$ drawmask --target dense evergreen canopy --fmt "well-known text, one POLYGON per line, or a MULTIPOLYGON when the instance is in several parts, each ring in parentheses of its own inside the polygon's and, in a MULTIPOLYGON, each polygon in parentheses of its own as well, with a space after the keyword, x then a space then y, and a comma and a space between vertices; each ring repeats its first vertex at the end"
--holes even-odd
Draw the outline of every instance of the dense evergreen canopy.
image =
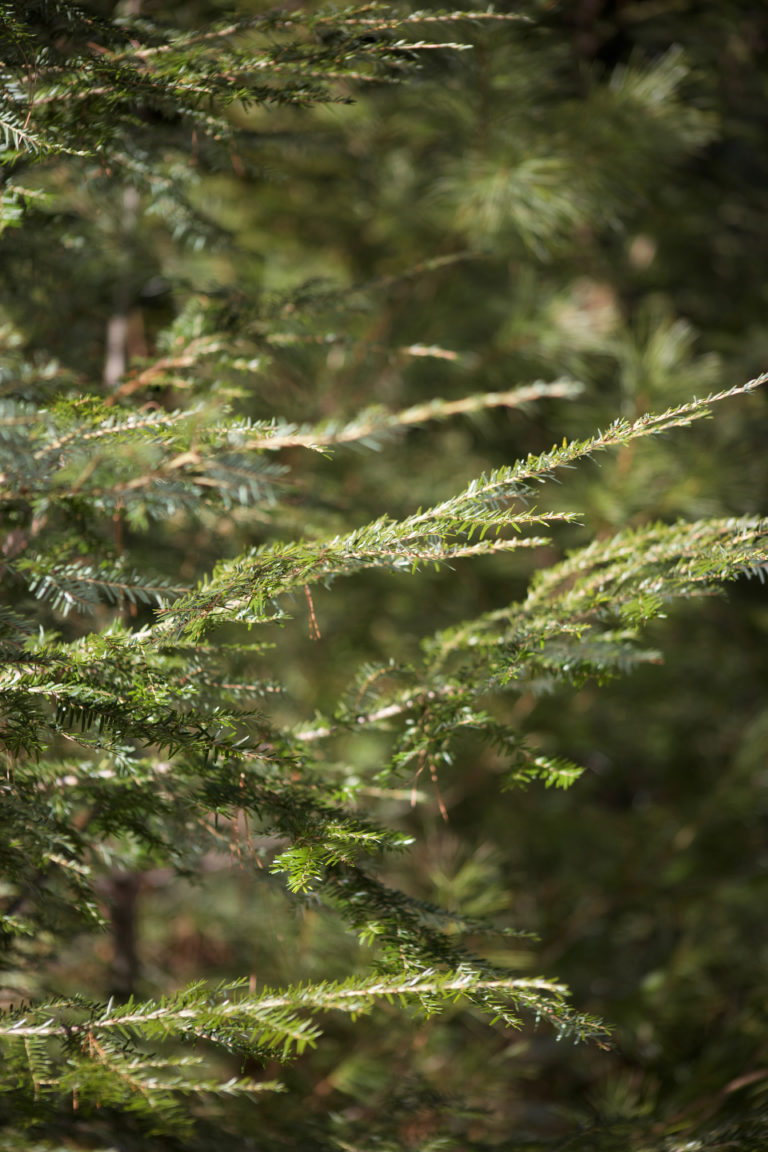
POLYGON ((0 1149, 387 1149, 754 1150, 768 1138, 765 966, 768 547, 764 185, 767 16, 758 5, 531 3, 478 12, 367 5, 333 10, 152 0, 75 4, 44 1, 1 5, 0 394, 0 703, 5 770, 0 828, 0 1149))

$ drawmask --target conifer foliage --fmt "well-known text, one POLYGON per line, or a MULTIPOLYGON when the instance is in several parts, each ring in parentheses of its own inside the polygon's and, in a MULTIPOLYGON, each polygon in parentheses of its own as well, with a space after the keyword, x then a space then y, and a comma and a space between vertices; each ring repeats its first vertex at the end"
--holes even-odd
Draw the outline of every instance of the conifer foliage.
MULTIPOLYGON (((610 184, 561 193, 574 174, 563 161, 519 157, 494 193, 488 157, 439 184, 436 204, 450 205, 471 249, 424 252, 376 282, 337 285, 315 279, 265 289, 224 283, 241 226, 208 209, 217 179, 232 174, 252 189, 275 180, 275 149, 321 171, 329 138, 286 126, 285 115, 349 108, 368 90, 397 100, 487 42, 488 27, 521 29, 513 51, 525 51, 538 17, 532 13, 394 11, 375 4, 333 12, 286 7, 220 19, 192 5, 175 24, 174 5, 41 3, 2 4, 2 309, 0 335, 0 499, 3 603, 0 613, 2 739, 0 1103, 3 1148, 207 1146, 218 1123, 245 1148, 265 1097, 283 1090, 279 1067, 321 1043, 335 1016, 365 1017, 383 1003, 430 1015, 461 1004, 499 1028, 548 1027, 555 1035, 606 1045, 610 1028, 583 1010, 554 975, 530 975, 536 944, 521 940, 514 925, 444 907, 393 881, 392 860, 413 850, 412 802, 441 809, 440 778, 468 748, 489 747, 503 769, 499 789, 573 785, 583 768, 527 739, 507 702, 623 675, 658 656, 642 646, 643 631, 677 599, 701 596, 768 565, 768 523, 758 515, 649 520, 595 533, 568 489, 569 477, 652 437, 686 437, 686 427, 743 401, 768 375, 621 414, 599 429, 459 478, 425 503, 379 492, 379 512, 360 515, 349 479, 417 433, 423 444, 448 423, 579 405, 586 392, 577 379, 556 374, 480 392, 451 377, 449 395, 427 373, 416 403, 388 403, 386 391, 303 408, 291 386, 303 366, 392 363, 449 364, 460 354, 428 341, 379 347, 362 322, 391 288, 482 257, 470 219, 540 255, 590 220, 590 197, 611 197, 610 184), (137 975, 132 876, 199 878, 235 844, 255 886, 282 881, 297 907, 322 908, 361 943, 349 966, 271 988, 247 971, 148 994, 137 975), (343 605, 368 587, 372 597, 401 580, 429 627, 388 651, 370 652, 359 638, 329 654, 321 604, 355 636, 343 605), (73 940, 113 938, 111 987, 57 988, 55 956, 73 940), (468 564, 491 564, 528 588, 473 613, 453 612, 449 590, 468 564), (493 960, 492 941, 514 940, 520 968, 493 960), (448 596, 439 620, 429 604, 436 578, 448 596), (248 1104, 228 1115, 226 1101, 237 1096, 248 1104)), ((629 73, 612 97, 641 109, 664 79, 673 93, 678 57, 664 58, 654 86, 629 73)), ((693 148, 707 135, 704 119, 693 112, 681 129, 693 148)), ((663 134, 656 111, 640 128, 663 134)), ((342 1130, 327 1147, 352 1148, 342 1130)))

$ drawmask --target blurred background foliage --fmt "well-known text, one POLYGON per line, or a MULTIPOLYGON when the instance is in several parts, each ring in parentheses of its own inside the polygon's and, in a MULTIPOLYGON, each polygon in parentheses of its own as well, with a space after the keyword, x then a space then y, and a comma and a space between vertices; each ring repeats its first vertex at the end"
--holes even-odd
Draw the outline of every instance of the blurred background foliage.
MULTIPOLYGON (((338 450, 332 460, 291 453, 294 518, 237 512, 191 531, 181 518, 133 539, 165 577, 193 579, 245 546, 279 536, 339 530, 384 513, 397 517, 444 498, 480 472, 608 424, 754 377, 768 362, 768 121, 768 13, 761 3, 682 0, 534 2, 497 6, 526 20, 428 25, 425 38, 472 44, 471 50, 421 53, 418 70, 339 84, 344 102, 308 107, 232 108, 228 157, 184 146, 158 112, 135 129, 167 141, 162 178, 133 199, 107 174, 86 179, 77 160, 56 158, 13 177, 50 193, 24 227, 7 229, 0 241, 0 305, 7 351, 18 348, 19 372, 0 386, 18 396, 30 356, 37 365, 29 397, 45 403, 43 365, 87 388, 104 376, 106 330, 116 309, 126 314, 127 384, 149 406, 185 405, 184 364, 154 374, 157 359, 230 328, 237 333, 239 368, 209 352, 210 399, 256 418, 342 419, 375 402, 393 408, 569 375, 585 384, 580 400, 545 401, 520 413, 500 409, 395 435, 380 451, 338 450), (182 213, 163 180, 190 189, 195 212, 182 213)), ((501 791, 502 759, 470 739, 435 779, 404 780, 401 798, 382 800, 383 816, 415 835, 414 849, 388 866, 390 880, 414 895, 538 935, 538 945, 503 938, 490 947, 494 958, 563 979, 579 1009, 597 1014, 613 1028, 613 1047, 572 1047, 533 1027, 512 1035, 460 1007, 429 1023, 383 1006, 361 1026, 329 1018, 326 1043, 282 1072, 290 1093, 256 1105, 233 1104, 210 1131, 239 1131, 242 1148, 655 1150, 765 1147, 768 1136, 768 928, 768 602, 763 584, 746 578, 720 597, 677 608, 648 638, 659 656, 624 679, 494 703, 538 747, 589 769, 570 792, 501 791)), ((711 422, 583 464, 549 503, 582 510, 584 527, 563 526, 549 550, 458 562, 455 570, 423 575, 419 599, 404 576, 359 574, 335 595, 298 603, 274 653, 274 670, 310 721, 344 686, 350 662, 415 658, 422 636, 520 596, 535 569, 592 536, 648 521, 768 512, 768 397, 760 392, 720 407, 711 422)), ((233 826, 231 858, 217 858, 194 885, 152 869, 136 874, 140 994, 156 994, 202 975, 276 983, 346 974, 364 957, 327 912, 287 896, 279 880, 246 864, 249 828, 233 826)), ((109 991, 116 939, 79 936, 41 950, 36 989, 109 991)), ((225 13, 223 4, 144 2, 125 11, 193 29, 225 13)), ((383 753, 374 732, 362 743, 338 737, 337 756, 369 775, 383 753)))

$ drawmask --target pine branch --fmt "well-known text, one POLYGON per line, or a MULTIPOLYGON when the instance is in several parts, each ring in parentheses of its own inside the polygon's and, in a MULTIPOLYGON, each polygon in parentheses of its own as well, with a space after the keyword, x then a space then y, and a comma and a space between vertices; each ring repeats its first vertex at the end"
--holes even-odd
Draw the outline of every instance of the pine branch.
POLYGON ((14 566, 14 570, 26 577, 29 589, 38 599, 50 602, 53 608, 65 616, 72 610, 92 615, 98 603, 105 602, 120 608, 129 605, 165 606, 187 591, 186 587, 172 585, 166 580, 155 581, 139 573, 126 571, 124 566, 117 566, 110 572, 108 566, 83 563, 50 564, 40 555, 28 555, 14 566))
MULTIPOLYGON (((514 409, 544 398, 574 398, 581 394, 582 388, 575 382, 564 380, 551 383, 538 382, 506 392, 481 394, 450 402, 435 400, 394 414, 375 409, 364 411, 353 421, 334 427, 297 428, 277 425, 265 426, 268 434, 247 441, 248 447, 255 450, 274 450, 301 446, 320 451, 337 444, 360 442, 369 447, 377 443, 382 435, 403 428, 498 407, 514 409)), ((409 349, 412 354, 433 353, 431 349, 415 352, 409 349)))
POLYGON ((254 996, 243 995, 244 981, 211 989, 202 984, 193 985, 170 997, 143 1003, 92 1005, 87 1019, 79 1023, 79 1002, 47 1002, 28 1010, 6 1011, 0 1014, 0 1038, 43 1038, 74 1039, 113 1034, 125 1038, 135 1029, 148 1038, 159 1039, 197 1035, 238 1051, 258 1048, 281 1049, 283 1059, 314 1045, 321 1033, 317 1027, 298 1014, 305 1011, 309 1016, 335 1010, 355 1016, 370 1011, 378 1001, 396 999, 403 1003, 416 1002, 427 1012, 438 1011, 463 994, 496 993, 533 1011, 550 1012, 562 1010, 567 989, 555 981, 538 978, 481 978, 471 970, 441 973, 422 971, 406 978, 354 977, 340 983, 325 982, 293 986, 280 992, 267 989, 254 996))
MULTIPOLYGON (((282 594, 294 588, 350 574, 371 567, 413 572, 423 562, 442 563, 469 553, 471 536, 510 527, 519 531, 524 525, 574 521, 574 513, 540 514, 510 509, 509 502, 525 501, 532 495, 531 480, 542 482, 553 473, 599 451, 686 425, 709 414, 709 405, 748 392, 768 380, 767 373, 745 384, 632 421, 618 419, 608 430, 583 441, 575 441, 538 456, 531 456, 511 467, 500 468, 471 482, 463 492, 433 507, 398 522, 382 518, 343 537, 323 541, 273 545, 230 565, 221 565, 206 587, 177 602, 155 627, 156 634, 201 636, 206 626, 225 619, 258 622, 282 594)), ((516 546, 513 542, 498 539, 488 551, 516 546)))

